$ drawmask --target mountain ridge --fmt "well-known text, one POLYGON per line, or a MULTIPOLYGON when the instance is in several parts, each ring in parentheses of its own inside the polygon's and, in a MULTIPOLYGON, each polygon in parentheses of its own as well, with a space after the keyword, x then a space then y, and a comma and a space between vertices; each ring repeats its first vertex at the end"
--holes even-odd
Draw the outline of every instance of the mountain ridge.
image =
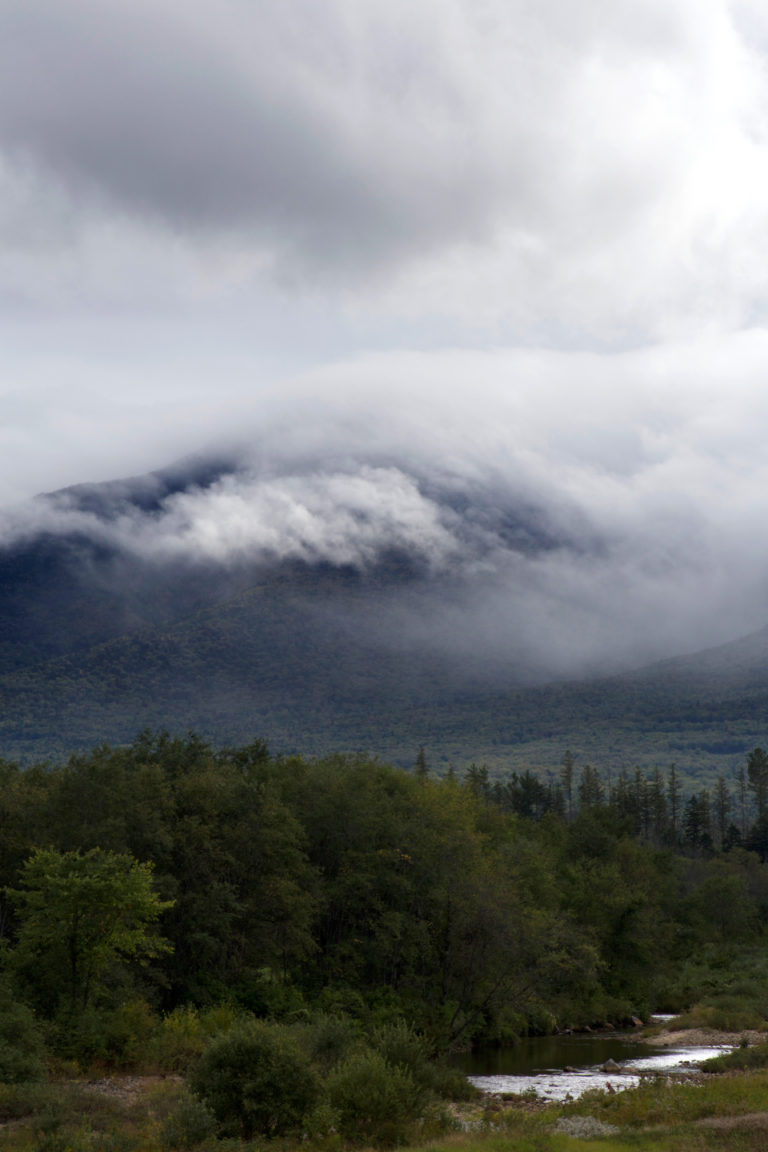
MULTIPOLYGON (((25 760, 65 754, 102 742, 125 743, 144 727, 196 732, 218 744, 265 738, 278 753, 368 750, 407 767, 424 744, 437 772, 485 761, 494 773, 530 768, 554 774, 566 749, 608 772, 677 764, 682 771, 709 781, 720 771, 732 771, 749 748, 768 739, 768 626, 728 642, 607 676, 555 677, 524 641, 487 647, 487 633, 475 634, 476 614, 465 627, 462 608, 475 570, 432 569, 427 554, 396 540, 380 543, 366 563, 250 556, 236 551, 225 564, 206 557, 123 548, 113 525, 134 524, 152 532, 173 503, 234 485, 235 462, 199 456, 150 475, 97 485, 79 485, 45 497, 44 529, 26 531, 0 548, 0 754, 25 760)), ((508 556, 549 553, 575 545, 566 532, 560 541, 531 504, 505 504, 488 494, 483 504, 448 489, 443 494, 449 517, 462 516, 485 550, 491 537, 503 537, 508 556)), ((369 531, 365 515, 356 511, 359 532, 369 531)))

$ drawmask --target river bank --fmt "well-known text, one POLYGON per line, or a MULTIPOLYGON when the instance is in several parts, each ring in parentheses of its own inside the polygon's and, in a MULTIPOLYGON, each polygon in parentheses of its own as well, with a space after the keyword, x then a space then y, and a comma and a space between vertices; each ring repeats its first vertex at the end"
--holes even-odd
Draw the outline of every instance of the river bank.
POLYGON ((737 1032, 724 1032, 712 1029, 690 1029, 672 1030, 665 1027, 658 1030, 652 1026, 636 1037, 638 1041, 655 1047, 668 1048, 703 1048, 712 1047, 737 1048, 746 1040, 749 1046, 765 1043, 768 1039, 768 1033, 756 1030, 748 1030, 737 1032))

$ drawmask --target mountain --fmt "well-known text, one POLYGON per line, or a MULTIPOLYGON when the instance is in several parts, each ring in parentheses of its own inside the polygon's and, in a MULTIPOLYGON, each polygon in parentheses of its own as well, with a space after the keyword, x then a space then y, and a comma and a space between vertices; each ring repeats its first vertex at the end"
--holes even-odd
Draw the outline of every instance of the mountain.
MULTIPOLYGON (((738 765, 752 746, 768 742, 768 628, 726 645, 613 676, 553 680, 552 670, 523 637, 511 646, 504 635, 497 647, 476 639, 477 609, 463 632, 468 583, 482 581, 482 568, 436 567, 420 548, 395 540, 373 552, 365 563, 236 551, 223 563, 205 552, 154 550, 144 543, 172 512, 182 538, 178 508, 212 494, 232 496, 236 462, 212 459, 187 461, 147 477, 68 489, 43 498, 40 514, 0 548, 0 754, 25 760, 57 756, 101 742, 127 742, 143 727, 193 730, 218 744, 265 738, 275 751, 312 753, 363 749, 408 766, 422 743, 435 771, 485 761, 494 772, 528 767, 555 772, 566 749, 608 772, 676 763, 681 772, 707 780, 738 765)), ((508 555, 529 557, 596 544, 554 526, 530 503, 509 504, 444 489, 432 497, 465 535, 504 537, 508 555)))

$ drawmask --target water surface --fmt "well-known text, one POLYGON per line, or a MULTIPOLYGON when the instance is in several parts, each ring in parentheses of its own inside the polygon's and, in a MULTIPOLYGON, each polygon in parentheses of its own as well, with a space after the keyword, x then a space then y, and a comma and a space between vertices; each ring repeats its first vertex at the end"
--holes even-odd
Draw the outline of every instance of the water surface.
POLYGON ((600 1067, 610 1059, 623 1067, 629 1066, 641 1072, 666 1072, 696 1067, 704 1060, 729 1050, 730 1045, 695 1048, 672 1048, 649 1045, 624 1034, 602 1033, 528 1038, 512 1048, 488 1048, 461 1055, 456 1061, 472 1083, 486 1092, 521 1094, 532 1091, 544 1099, 559 1100, 579 1096, 589 1089, 604 1089, 609 1085, 616 1091, 636 1086, 641 1076, 626 1072, 607 1074, 600 1067))

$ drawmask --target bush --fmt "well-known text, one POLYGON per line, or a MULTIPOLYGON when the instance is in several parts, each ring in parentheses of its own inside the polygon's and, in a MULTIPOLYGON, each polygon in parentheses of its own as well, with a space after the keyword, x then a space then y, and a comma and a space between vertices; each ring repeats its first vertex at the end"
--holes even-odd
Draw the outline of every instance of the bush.
POLYGON ((158 1019, 149 1005, 143 999, 133 999, 113 1008, 89 1008, 76 1015, 64 1013, 55 1022, 55 1049, 58 1055, 74 1060, 83 1070, 96 1063, 115 1068, 131 1067, 146 1057, 158 1028, 158 1019))
POLYGON ((670 1030, 701 1029, 729 1032, 741 1032, 747 1030, 765 1030, 766 1022, 762 1015, 747 1005, 737 1006, 733 1004, 700 1003, 694 1006, 690 1011, 679 1016, 670 1024, 670 1030))
POLYGON ((0 984, 0 1081, 7 1084, 16 1084, 45 1079, 43 1042, 33 1014, 26 1006, 14 1000, 7 986, 0 984))
POLYGON ((374 1029, 370 1037, 370 1043, 374 1050, 380 1053, 390 1066, 407 1069, 417 1083, 425 1084, 430 1080, 431 1074, 430 1049, 427 1043, 402 1019, 393 1024, 386 1024, 374 1029))
POLYGON ((312 1062, 319 1066, 325 1075, 353 1052, 360 1042, 360 1029, 358 1025, 346 1017, 321 1014, 308 1025, 297 1032, 298 1040, 307 1051, 312 1062))
POLYGON ((369 1051, 348 1058, 328 1080, 328 1092, 331 1105, 339 1117, 339 1127, 343 1136, 352 1142, 371 1143, 380 1146, 391 1146, 407 1140, 409 1125, 420 1116, 426 1100, 424 1090, 416 1084, 412 1075, 407 1069, 390 1065, 379 1052, 369 1051))
POLYGON ((205 1104, 195 1096, 185 1094, 180 1101, 178 1107, 164 1121, 161 1133, 162 1148, 186 1150, 196 1146, 215 1133, 216 1125, 215 1118, 205 1104))
POLYGON ((430 1045, 405 1022, 401 1020, 393 1024, 384 1025, 373 1030, 370 1039, 371 1046, 382 1055, 390 1066, 407 1070, 416 1084, 424 1090, 452 1100, 467 1100, 477 1098, 480 1094, 468 1080, 464 1074, 432 1057, 430 1045))
POLYGON ((211 1039, 224 1033, 248 1019, 242 1011, 229 1004, 221 1004, 202 1011, 190 1006, 177 1008, 163 1019, 148 1049, 149 1058, 162 1072, 186 1072, 202 1055, 211 1039))
POLYGON ((51 1085, 37 1082, 29 1082, 22 1084, 0 1083, 0 1124, 30 1116, 47 1108, 54 1096, 54 1090, 51 1085))
POLYGON ((147 1048, 158 1028, 159 1022, 156 1014, 147 1002, 141 998, 127 1001, 104 1015, 104 1058, 109 1065, 122 1068, 134 1066, 146 1056, 147 1048))
POLYGON ((257 1133, 270 1137, 283 1134, 297 1127, 303 1118, 314 1106, 318 1096, 318 1084, 308 1058, 285 1028, 257 1021, 237 1027, 213 1040, 190 1075, 189 1082, 192 1090, 214 1114, 224 1135, 239 1134, 249 1140, 257 1133))

